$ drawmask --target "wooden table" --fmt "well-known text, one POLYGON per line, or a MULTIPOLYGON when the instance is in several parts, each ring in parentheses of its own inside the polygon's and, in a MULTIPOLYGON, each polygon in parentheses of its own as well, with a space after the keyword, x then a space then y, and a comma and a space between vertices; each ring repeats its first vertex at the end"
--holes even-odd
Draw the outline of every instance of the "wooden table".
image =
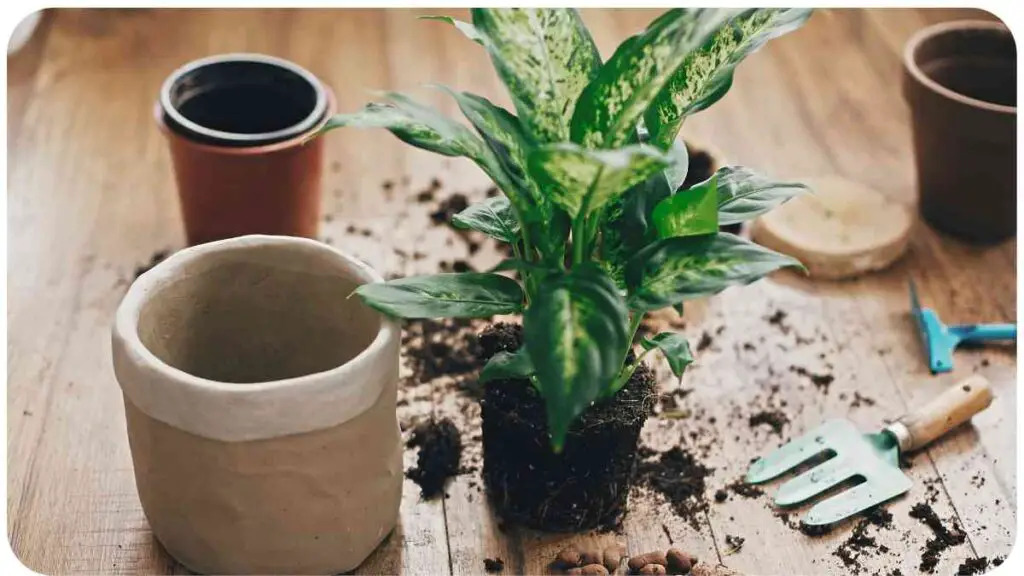
MULTIPOLYGON (((151 535, 136 495, 118 387, 112 375, 108 332, 113 312, 138 266, 159 249, 182 247, 183 237, 165 143, 152 122, 152 102, 162 80, 177 64, 211 53, 261 50, 304 64, 334 87, 342 110, 354 110, 370 96, 366 89, 412 89, 425 82, 443 82, 509 103, 481 50, 444 25, 417 21, 410 10, 306 11, 64 10, 52 12, 26 49, 9 58, 8 528, 15 552, 27 565, 43 573, 182 573, 151 535)), ((1002 557, 1010 551, 1015 527, 1015 352, 1008 346, 958 352, 952 377, 929 376, 907 312, 906 278, 915 277, 924 300, 946 319, 958 321, 1013 321, 1016 317, 1016 241, 983 248, 966 246, 920 225, 905 259, 888 272, 845 283, 816 282, 786 274, 687 307, 684 331, 695 344, 705 332, 712 338, 683 382, 690 419, 651 418, 643 437, 651 447, 688 446, 687 432, 702 429, 714 475, 708 479, 708 495, 739 477, 750 458, 830 416, 848 416, 867 430, 929 398, 957 378, 979 371, 992 380, 998 398, 987 412, 913 460, 911 493, 889 505, 895 527, 866 531, 891 550, 862 556, 863 572, 915 574, 929 530, 907 512, 931 492, 939 517, 961 523, 969 540, 943 554, 937 571, 948 574, 969 556, 1002 557), (746 424, 751 410, 783 406, 791 421, 780 434, 746 424), (825 395, 789 367, 831 371, 836 378, 825 395), (785 331, 765 320, 778 309, 787 312, 785 331), (855 391, 875 403, 853 402, 855 391)), ((900 94, 900 49, 911 32, 928 23, 963 15, 949 11, 883 10, 822 10, 799 32, 775 42, 742 65, 729 96, 688 123, 684 134, 714 142, 731 160, 784 178, 833 173, 857 179, 909 205, 916 200, 908 115, 900 94)), ((676 544, 715 564, 750 573, 796 574, 845 572, 834 551, 850 534, 850 524, 823 538, 807 538, 773 515, 767 496, 714 503, 690 525, 657 497, 636 492, 621 535, 544 535, 496 526, 474 472, 454 479, 447 500, 421 501, 417 487, 407 480, 400 529, 359 569, 358 573, 482 573, 484 557, 502 557, 508 573, 539 573, 566 541, 620 538, 636 553, 676 544), (739 551, 725 542, 727 535, 746 538, 739 551)), ((393 274, 435 270, 439 260, 466 257, 466 246, 449 229, 428 224, 428 207, 410 199, 436 176, 443 182, 441 195, 457 190, 481 198, 487 182, 472 165, 412 150, 383 132, 340 131, 329 136, 323 236, 393 274), (403 261, 392 250, 400 245, 428 251, 423 261, 403 261), (372 229, 372 238, 345 231, 350 224, 372 229), (397 182, 392 198, 381 193, 384 180, 397 182)), ((429 393, 438 382, 405 394, 421 399, 402 408, 403 419, 451 414, 464 426, 471 449, 479 416, 464 397, 429 393)), ((652 12, 609 10, 584 13, 604 54, 651 19, 652 12)), ((470 261, 483 266, 497 258, 489 244, 470 261)), ((453 104, 424 90, 425 98, 454 113, 453 104)), ((663 392, 678 387, 660 364, 663 392)))

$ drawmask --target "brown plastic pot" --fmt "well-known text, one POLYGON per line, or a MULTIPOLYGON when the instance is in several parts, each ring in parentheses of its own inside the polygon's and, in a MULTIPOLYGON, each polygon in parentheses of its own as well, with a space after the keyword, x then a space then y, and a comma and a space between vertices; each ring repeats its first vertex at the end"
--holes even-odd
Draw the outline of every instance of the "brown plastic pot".
POLYGON ((323 153, 322 140, 309 137, 319 129, 335 109, 333 93, 311 73, 287 60, 256 54, 227 54, 194 61, 177 70, 165 82, 155 109, 156 122, 168 138, 187 241, 191 245, 250 234, 282 235, 315 238, 318 230, 323 153))
POLYGON ((904 71, 903 92, 911 110, 921 214, 928 223, 939 230, 967 241, 984 243, 997 242, 1016 234, 1016 57, 1014 41, 1010 31, 1000 23, 979 21, 957 21, 930 26, 918 32, 906 44, 903 61, 904 71))

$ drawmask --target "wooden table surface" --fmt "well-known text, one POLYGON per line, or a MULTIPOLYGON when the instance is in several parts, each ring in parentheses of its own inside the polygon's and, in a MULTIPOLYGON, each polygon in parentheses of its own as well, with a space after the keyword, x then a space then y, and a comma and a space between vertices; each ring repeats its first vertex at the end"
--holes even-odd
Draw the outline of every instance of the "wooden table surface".
MULTIPOLYGON (((166 146, 152 120, 152 103, 163 77, 187 60, 217 52, 259 51, 294 59, 334 86, 342 110, 354 110, 370 97, 369 89, 411 89, 431 81, 479 92, 507 105, 507 98, 481 50, 444 25, 419 21, 407 10, 270 11, 66 10, 52 12, 26 49, 9 58, 8 295, 8 529, 16 553, 30 567, 44 573, 183 573, 151 535, 136 495, 119 391, 110 366, 109 329, 113 312, 138 267, 155 251, 184 245, 166 146)), ((858 560, 865 574, 915 574, 930 530, 907 514, 912 505, 930 496, 941 519, 963 525, 968 541, 943 553, 937 573, 952 574, 967 557, 1005 557, 1015 537, 1015 351, 1010 345, 959 351, 953 376, 929 376, 908 313, 906 278, 916 278, 923 300, 948 321, 1014 321, 1016 314, 1015 240, 991 247, 969 247, 920 225, 905 258, 888 272, 845 283, 817 282, 786 274, 688 306, 684 331, 694 344, 707 332, 710 339, 683 382, 690 419, 651 418, 643 441, 656 449, 690 444, 689 431, 697 432, 712 468, 707 497, 739 477, 751 458, 829 417, 844 415, 868 430, 935 395, 958 378, 979 371, 991 379, 997 399, 985 413, 917 457, 907 472, 915 483, 909 494, 889 504, 894 527, 866 530, 890 551, 868 550, 858 560), (747 423, 752 410, 781 408, 791 420, 779 436, 747 423), (789 367, 831 372, 836 378, 825 394, 789 367), (765 320, 778 309, 788 314, 783 328, 765 320), (875 402, 853 402, 855 392, 875 402)), ((773 43, 741 65, 733 89, 719 104, 689 121, 683 134, 715 143, 731 160, 783 178, 833 173, 855 178, 910 206, 916 197, 907 109, 900 95, 900 50, 908 35, 926 23, 963 16, 957 11, 885 10, 822 10, 800 31, 773 43)), ((358 569, 358 573, 481 574, 484 558, 501 557, 508 573, 539 573, 566 541, 620 539, 635 553, 675 545, 696 552, 706 562, 753 574, 847 573, 835 551, 850 535, 851 523, 822 538, 806 538, 773 514, 768 496, 748 499, 735 495, 691 519, 679 518, 659 496, 635 491, 621 534, 545 535, 509 528, 500 530, 485 503, 476 471, 453 480, 446 500, 422 501, 413 482, 406 480, 400 529, 358 569), (740 550, 726 542, 727 535, 746 539, 740 550)), ((467 258, 466 246, 448 228, 429 225, 428 210, 410 198, 437 176, 442 196, 457 190, 480 199, 488 183, 471 165, 412 150, 384 132, 337 131, 329 136, 322 236, 392 274, 434 270, 442 259, 467 258), (428 257, 417 262, 396 256, 395 247, 424 249, 428 257), (397 183, 393 195, 381 193, 386 179, 397 183)), ((445 383, 429 382, 402 393, 412 401, 399 412, 404 420, 450 415, 461 424, 472 453, 479 424, 475 406, 458 394, 431 394, 445 383)), ((583 12, 604 55, 651 19, 650 11, 598 10, 583 12)), ((469 260, 480 267, 498 258, 489 243, 469 260)), ((678 387, 665 366, 657 365, 664 393, 678 387)), ((422 90, 425 99, 454 114, 453 104, 422 90)))

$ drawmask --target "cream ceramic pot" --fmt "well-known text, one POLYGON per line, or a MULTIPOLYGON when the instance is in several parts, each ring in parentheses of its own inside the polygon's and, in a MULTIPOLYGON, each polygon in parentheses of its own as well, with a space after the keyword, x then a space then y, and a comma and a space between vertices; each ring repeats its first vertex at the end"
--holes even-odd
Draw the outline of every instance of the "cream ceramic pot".
POLYGON ((184 249, 141 276, 131 287, 117 311, 113 334, 113 364, 123 392, 128 434, 141 504, 156 537, 185 566, 202 573, 251 574, 328 574, 348 571, 359 565, 396 525, 402 486, 401 443, 395 408, 399 359, 399 327, 349 295, 360 284, 382 280, 376 272, 351 257, 315 241, 291 237, 245 236, 184 249))

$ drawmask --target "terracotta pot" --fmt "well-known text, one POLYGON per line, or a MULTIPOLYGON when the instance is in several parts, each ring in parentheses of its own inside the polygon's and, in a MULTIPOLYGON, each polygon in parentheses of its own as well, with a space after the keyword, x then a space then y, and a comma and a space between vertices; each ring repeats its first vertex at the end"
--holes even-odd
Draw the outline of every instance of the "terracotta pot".
POLYGON ((1008 29, 998 22, 960 21, 940 24, 923 29, 909 40, 904 53, 904 94, 911 110, 921 212, 926 221, 939 230, 969 241, 995 242, 1016 234, 1016 60, 1014 40, 1008 29))
POLYGON ((316 238, 320 213, 320 188, 323 159, 322 140, 308 138, 327 121, 335 106, 332 92, 308 71, 288 61, 256 54, 229 54, 193 61, 174 72, 165 82, 155 109, 156 121, 168 138, 187 239, 190 245, 248 234, 267 234, 316 238))
POLYGON ((336 574, 358 566, 396 525, 402 488, 402 449, 395 407, 399 364, 399 327, 348 294, 359 284, 382 280, 376 272, 352 258, 313 240, 283 237, 249 236, 205 244, 178 252, 137 279, 118 308, 113 333, 113 365, 123 393, 128 435, 141 504, 153 531, 169 553, 195 572, 234 574, 336 574))

